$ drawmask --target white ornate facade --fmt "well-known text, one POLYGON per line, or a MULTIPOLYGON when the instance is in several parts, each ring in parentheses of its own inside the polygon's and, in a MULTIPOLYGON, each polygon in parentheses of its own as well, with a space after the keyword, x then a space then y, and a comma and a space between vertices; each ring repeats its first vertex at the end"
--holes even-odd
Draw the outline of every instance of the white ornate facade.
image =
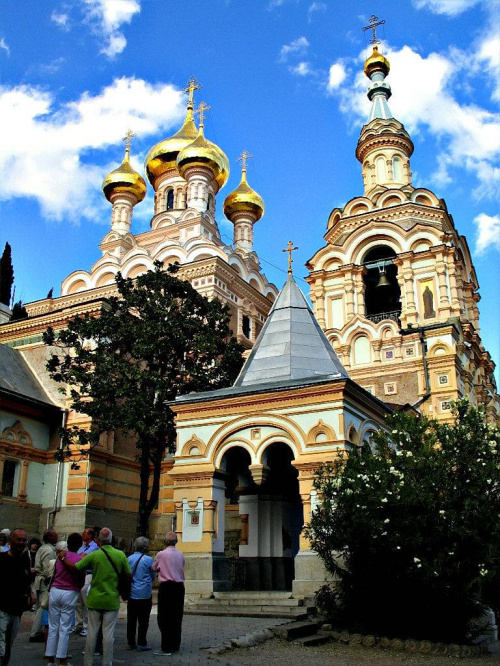
POLYGON ((375 49, 365 64, 365 72, 372 82, 367 93, 373 105, 368 122, 362 129, 356 152, 362 167, 364 194, 333 210, 328 219, 325 245, 309 260, 311 295, 316 316, 352 378, 383 400, 402 405, 409 403, 439 419, 450 419, 450 400, 467 395, 474 404, 483 404, 492 420, 499 411, 492 359, 481 343, 479 327, 478 284, 466 239, 458 234, 444 201, 428 189, 412 187, 410 160, 414 145, 402 124, 393 118, 387 103, 391 91, 385 80, 390 63, 375 49))

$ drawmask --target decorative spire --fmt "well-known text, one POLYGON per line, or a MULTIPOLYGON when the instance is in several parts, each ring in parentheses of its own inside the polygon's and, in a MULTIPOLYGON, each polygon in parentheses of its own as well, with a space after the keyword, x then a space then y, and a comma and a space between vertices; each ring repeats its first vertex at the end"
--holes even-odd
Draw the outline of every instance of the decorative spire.
POLYGON ((372 38, 368 41, 374 46, 380 43, 380 40, 376 36, 376 28, 381 25, 385 24, 385 20, 379 21, 377 16, 371 15, 368 25, 362 28, 363 32, 372 29, 372 38))
POLYGON ((203 101, 202 101, 198 107, 199 108, 195 110, 195 112, 199 117, 199 134, 203 136, 204 132, 204 124, 205 112, 211 109, 212 108, 208 105, 203 101))
POLYGON ((126 147, 125 152, 124 163, 129 163, 130 159, 130 155, 131 139, 138 136, 136 135, 138 134, 134 133, 131 129, 128 129, 125 135, 122 140, 126 142, 126 147))
POLYGON ((188 95, 188 101, 187 108, 192 111, 194 107, 194 91, 202 88, 203 86, 197 82, 196 78, 192 76, 188 82, 188 86, 182 91, 188 95))
POLYGON ((242 175, 241 176, 241 183, 246 183, 247 181, 246 175, 247 169, 247 160, 253 158, 253 156, 244 149, 239 157, 235 159, 241 162, 242 175))
POLYGON ((289 256, 288 257, 288 275, 292 276, 292 262, 293 264, 292 253, 293 251, 298 250, 298 247, 294 247, 292 241, 288 241, 287 248, 286 248, 281 251, 286 252, 288 252, 289 256))
POLYGON ((371 111, 368 119, 368 123, 377 118, 384 119, 388 119, 393 117, 388 104, 388 100, 392 93, 389 85, 384 81, 390 70, 390 62, 379 52, 378 45, 380 42, 376 35, 376 27, 385 24, 385 20, 379 21, 375 15, 371 15, 368 25, 362 28, 363 31, 372 30, 372 36, 369 41, 374 46, 371 54, 366 60, 364 66, 364 73, 372 82, 369 87, 367 93, 368 97, 372 103, 371 111))

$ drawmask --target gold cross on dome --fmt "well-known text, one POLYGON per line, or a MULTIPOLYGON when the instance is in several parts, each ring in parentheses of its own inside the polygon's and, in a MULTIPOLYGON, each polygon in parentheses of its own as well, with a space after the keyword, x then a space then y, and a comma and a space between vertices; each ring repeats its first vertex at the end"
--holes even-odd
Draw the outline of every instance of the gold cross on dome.
POLYGON ((211 109, 212 108, 208 105, 203 101, 202 101, 199 106, 196 110, 195 112, 199 115, 200 123, 202 126, 204 123, 205 112, 211 109))
POLYGON ((193 106, 194 91, 202 88, 202 85, 197 82, 196 78, 192 76, 188 82, 188 86, 182 91, 188 94, 188 104, 193 106))
POLYGON ((246 171, 247 167, 247 160, 253 158, 253 156, 245 150, 243 150, 241 154, 237 159, 237 161, 241 161, 242 171, 246 171))
POLYGON ((376 28, 381 25, 385 24, 385 20, 379 21, 377 16, 371 15, 368 25, 362 28, 363 32, 372 29, 372 37, 369 41, 374 45, 380 43, 380 40, 376 36, 376 28))
POLYGON ((126 142, 126 150, 130 150, 131 143, 131 139, 138 136, 136 135, 138 134, 134 133, 131 129, 128 129, 125 135, 122 140, 126 142))
POLYGON ((298 250, 298 247, 294 247, 292 241, 288 241, 287 248, 286 248, 281 251, 286 252, 288 252, 289 256, 288 257, 288 274, 291 275, 292 273, 292 262, 293 264, 292 253, 293 251, 298 250))

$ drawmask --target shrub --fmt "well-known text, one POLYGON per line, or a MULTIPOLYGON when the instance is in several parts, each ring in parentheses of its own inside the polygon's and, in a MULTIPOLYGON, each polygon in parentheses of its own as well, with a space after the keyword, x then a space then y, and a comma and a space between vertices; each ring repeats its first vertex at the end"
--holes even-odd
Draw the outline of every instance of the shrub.
POLYGON ((456 422, 452 425, 441 424, 424 416, 396 413, 388 417, 388 430, 374 436, 374 452, 366 448, 356 448, 330 465, 320 467, 314 483, 321 501, 305 531, 313 547, 321 557, 329 573, 336 578, 335 594, 321 593, 334 623, 355 631, 451 642, 464 642, 470 638, 470 622, 482 614, 485 605, 491 605, 499 587, 500 447, 500 429, 486 423, 483 412, 462 399, 454 406, 456 422))

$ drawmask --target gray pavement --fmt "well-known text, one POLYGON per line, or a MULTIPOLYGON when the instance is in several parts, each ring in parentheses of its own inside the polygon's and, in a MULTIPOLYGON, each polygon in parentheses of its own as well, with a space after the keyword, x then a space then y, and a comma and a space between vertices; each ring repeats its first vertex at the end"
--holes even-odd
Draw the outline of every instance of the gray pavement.
MULTIPOLYGON (((221 647, 228 641, 287 622, 286 619, 252 618, 184 615, 181 651, 169 657, 158 657, 149 652, 128 651, 126 639, 126 614, 121 612, 117 623, 115 635, 114 666, 120 666, 124 664, 134 666, 160 666, 164 664, 203 666, 209 664, 215 666, 228 666, 232 663, 230 653, 218 655, 210 652, 210 649, 221 647)), ((14 644, 11 666, 43 666, 44 644, 28 642, 33 617, 33 613, 24 613, 20 631, 14 644)), ((83 651, 85 644, 85 638, 78 636, 71 636, 70 641, 71 666, 83 666, 83 651)), ((148 635, 148 643, 156 650, 160 645, 160 635, 157 624, 156 607, 153 607, 148 635)), ((99 666, 102 660, 96 656, 93 665, 99 666)))

